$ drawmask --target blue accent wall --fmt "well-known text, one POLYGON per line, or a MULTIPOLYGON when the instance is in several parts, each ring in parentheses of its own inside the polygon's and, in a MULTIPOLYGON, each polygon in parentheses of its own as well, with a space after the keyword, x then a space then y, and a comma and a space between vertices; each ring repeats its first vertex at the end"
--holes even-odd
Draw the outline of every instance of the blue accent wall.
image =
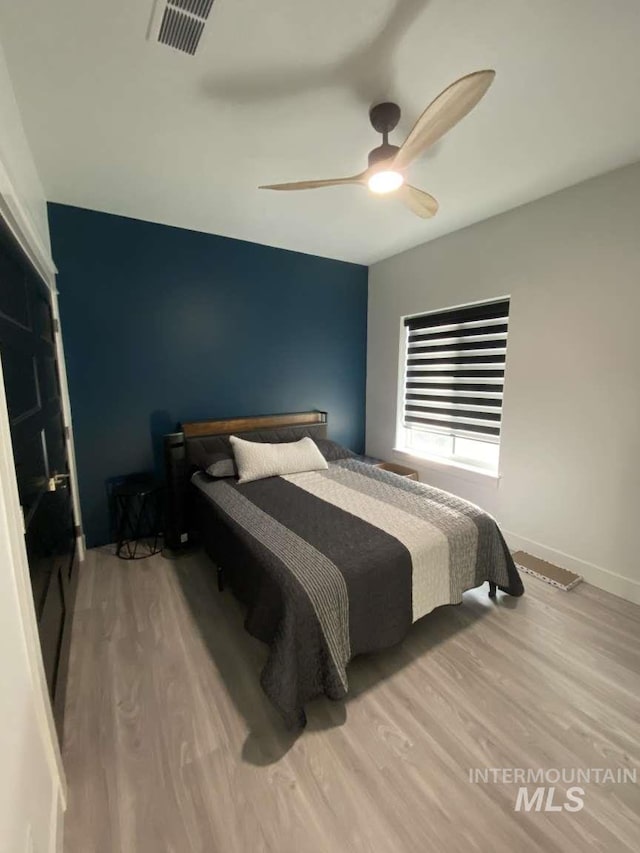
POLYGON ((107 482, 125 474, 162 468, 161 436, 181 421, 318 409, 329 411, 329 436, 359 452, 364 448, 367 302, 367 267, 58 204, 48 205, 54 259, 59 271, 60 309, 70 391, 85 533, 90 547, 114 540, 108 517, 107 482))

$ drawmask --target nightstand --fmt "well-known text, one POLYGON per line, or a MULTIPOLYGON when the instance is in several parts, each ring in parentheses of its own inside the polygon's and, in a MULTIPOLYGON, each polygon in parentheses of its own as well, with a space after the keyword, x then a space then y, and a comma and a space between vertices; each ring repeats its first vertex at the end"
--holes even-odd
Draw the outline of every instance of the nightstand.
POLYGON ((158 553, 162 550, 159 543, 161 524, 161 504, 162 486, 150 475, 136 475, 126 479, 114 487, 112 494, 115 506, 117 526, 116 556, 125 560, 141 559, 158 553))
POLYGON ((375 467, 397 474, 400 476, 417 481, 419 480, 418 473, 416 470, 396 463, 383 461, 375 463, 375 467))

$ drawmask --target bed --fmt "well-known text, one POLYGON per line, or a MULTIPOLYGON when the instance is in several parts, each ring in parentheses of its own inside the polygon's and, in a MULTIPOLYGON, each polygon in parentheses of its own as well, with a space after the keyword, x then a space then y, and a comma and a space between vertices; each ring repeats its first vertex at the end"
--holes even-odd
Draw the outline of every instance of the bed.
POLYGON ((386 471, 327 439, 327 413, 307 412, 288 415, 185 423, 180 431, 165 438, 170 515, 166 534, 176 542, 195 535, 238 598, 247 606, 246 629, 269 646, 269 656, 261 676, 262 687, 290 729, 302 727, 306 721, 304 706, 319 694, 338 700, 348 694, 348 663, 354 656, 400 643, 413 623, 441 605, 461 603, 463 592, 489 582, 491 595, 497 588, 513 596, 523 595, 522 583, 496 521, 478 507, 448 493, 386 471), (211 478, 204 472, 210 459, 231 454, 229 439, 232 434, 254 442, 291 442, 305 436, 314 439, 328 463, 328 468, 239 483, 236 477, 211 478))

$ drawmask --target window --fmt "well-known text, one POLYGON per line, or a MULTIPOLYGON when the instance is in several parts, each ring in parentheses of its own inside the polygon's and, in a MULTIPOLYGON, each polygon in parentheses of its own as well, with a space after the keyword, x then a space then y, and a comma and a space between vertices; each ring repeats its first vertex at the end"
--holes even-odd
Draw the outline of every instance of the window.
POLYGON ((504 299, 406 318, 406 359, 400 440, 401 449, 411 453, 497 472, 508 330, 509 300, 504 299))

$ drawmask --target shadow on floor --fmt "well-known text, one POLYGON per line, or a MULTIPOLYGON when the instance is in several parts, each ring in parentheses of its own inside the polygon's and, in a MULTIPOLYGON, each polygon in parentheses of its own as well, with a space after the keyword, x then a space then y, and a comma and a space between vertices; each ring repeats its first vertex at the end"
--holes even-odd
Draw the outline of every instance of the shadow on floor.
POLYGON ((377 686, 454 636, 467 629, 497 607, 516 607, 518 600, 499 593, 495 602, 488 598, 486 586, 466 594, 462 604, 441 607, 414 624, 403 642, 389 649, 359 656, 348 665, 349 694, 343 701, 333 701, 321 696, 306 706, 307 726, 303 731, 289 732, 260 686, 260 674, 269 654, 267 646, 249 635, 244 628, 244 607, 227 588, 222 594, 217 590, 216 569, 204 552, 198 551, 171 558, 185 598, 211 657, 224 681, 230 696, 250 730, 241 756, 248 763, 259 766, 271 765, 282 758, 304 732, 322 731, 341 726, 346 722, 349 704, 367 691, 377 686))

